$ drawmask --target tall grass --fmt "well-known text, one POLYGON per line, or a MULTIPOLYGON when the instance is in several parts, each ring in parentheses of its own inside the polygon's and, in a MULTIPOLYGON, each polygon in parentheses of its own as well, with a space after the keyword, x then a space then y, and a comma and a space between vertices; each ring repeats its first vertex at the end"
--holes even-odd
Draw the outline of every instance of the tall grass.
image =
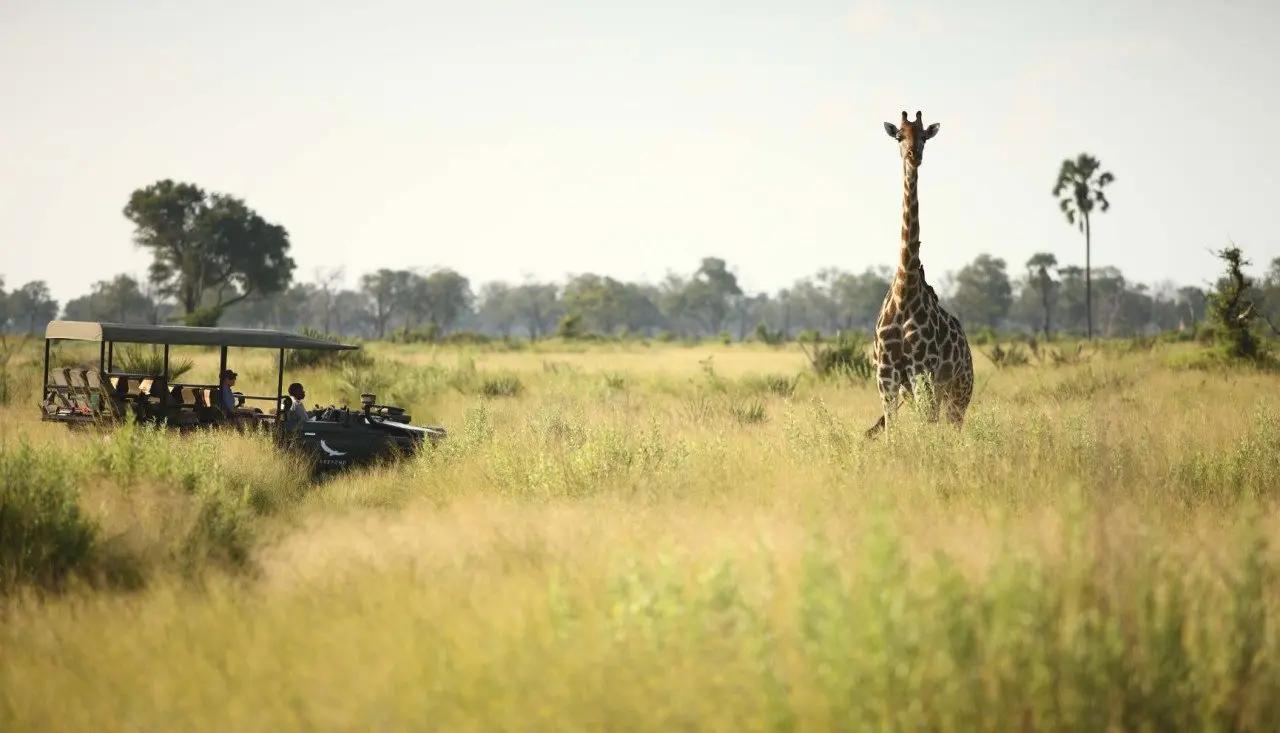
POLYGON ((0 445, 4 511, 34 549, 23 566, 12 561, 9 528, 0 537, 7 582, 0 626, 0 721, 5 730, 117 729, 260 730, 429 728, 443 730, 1272 730, 1280 715, 1280 598, 1270 537, 1280 523, 1280 396, 1270 376, 1231 370, 1215 376, 1169 367, 1165 351, 1101 354, 1081 363, 979 367, 979 392, 964 433, 907 418, 883 440, 861 438, 878 411, 874 389, 857 381, 817 379, 798 349, 786 364, 767 351, 652 349, 653 367, 639 368, 627 353, 427 353, 387 349, 367 364, 300 373, 317 402, 340 401, 348 391, 376 391, 408 406, 418 422, 445 422, 451 437, 415 459, 310 484, 270 444, 254 436, 199 434, 181 438, 132 426, 108 436, 72 435, 33 423, 34 411, 0 413, 0 445))

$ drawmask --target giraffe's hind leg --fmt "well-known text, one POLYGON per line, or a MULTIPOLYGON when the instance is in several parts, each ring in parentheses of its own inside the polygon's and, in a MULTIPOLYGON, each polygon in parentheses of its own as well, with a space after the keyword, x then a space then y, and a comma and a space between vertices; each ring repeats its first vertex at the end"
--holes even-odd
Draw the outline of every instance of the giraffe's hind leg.
POLYGON ((957 429, 962 429, 965 421, 966 408, 958 402, 948 401, 946 410, 948 422, 957 429))
POLYGON ((946 415, 948 422, 958 429, 962 429, 971 395, 970 391, 961 386, 949 390, 944 401, 946 410, 946 415))

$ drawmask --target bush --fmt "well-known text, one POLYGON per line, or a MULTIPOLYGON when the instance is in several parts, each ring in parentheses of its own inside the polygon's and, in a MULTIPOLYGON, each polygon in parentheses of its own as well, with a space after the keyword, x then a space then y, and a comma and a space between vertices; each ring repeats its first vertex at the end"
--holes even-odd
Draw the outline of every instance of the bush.
POLYGON ((557 327, 556 336, 562 339, 569 340, 575 340, 585 337, 585 328, 583 317, 579 314, 575 312, 563 316, 560 320, 557 327))
POLYGON ((822 343, 822 335, 815 332, 803 334, 804 338, 797 339, 811 363, 813 369, 819 376, 824 378, 836 375, 843 375, 850 379, 870 380, 874 373, 874 369, 867 351, 869 343, 864 335, 854 332, 838 332, 834 342, 827 344, 822 343), (814 352, 810 352, 803 344, 811 339, 815 344, 814 352))
POLYGON ((138 589, 148 584, 157 573, 198 582, 213 568, 238 574, 254 571, 252 552, 261 516, 277 514, 302 498, 309 484, 302 459, 277 450, 266 435, 230 435, 212 430, 181 437, 169 430, 127 422, 108 434, 74 438, 68 443, 31 444, 25 437, 0 442, 0 598, 24 588, 45 592, 65 591, 73 579, 91 586, 121 590, 138 589))
POLYGON ((11 403, 16 395, 15 375, 11 371, 11 363, 13 359, 25 343, 25 339, 16 343, 10 343, 4 334, 0 332, 0 406, 5 406, 11 403))
POLYGON ((997 341, 991 350, 984 352, 995 367, 999 369, 1029 365, 1030 359, 1020 344, 1015 343, 1011 344, 1008 349, 1003 349, 997 341))
MULTIPOLYGON (((315 350, 291 350, 286 353, 285 365, 287 369, 318 368, 333 368, 345 366, 356 367, 371 367, 374 361, 370 355, 362 350, 331 351, 315 350)), ((343 342, 338 338, 308 327, 300 330, 300 335, 311 338, 337 343, 343 342)))
POLYGON ((6 595, 19 585, 30 585, 51 590, 61 588, 71 573, 83 565, 90 555, 96 535, 96 526, 79 508, 75 472, 62 463, 38 452, 23 438, 16 445, 10 444, 0 447, 0 596, 6 595))
MULTIPOLYGON (((158 375, 164 373, 164 356, 162 347, 153 345, 148 349, 136 344, 123 345, 117 355, 113 355, 113 369, 130 373, 158 375)), ((195 366, 192 359, 175 359, 171 357, 169 363, 169 376, 171 380, 177 380, 195 366)))
POLYGON ((486 378, 483 382, 480 389, 481 394, 490 397, 512 397, 517 396, 524 390, 524 385, 518 377, 510 375, 486 378))

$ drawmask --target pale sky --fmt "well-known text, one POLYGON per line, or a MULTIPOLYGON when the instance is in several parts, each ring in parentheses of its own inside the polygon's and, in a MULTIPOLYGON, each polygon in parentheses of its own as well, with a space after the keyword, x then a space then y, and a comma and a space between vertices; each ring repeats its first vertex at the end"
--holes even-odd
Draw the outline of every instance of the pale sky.
POLYGON ((298 279, 310 280, 318 267, 345 266, 348 284, 375 267, 452 266, 473 280, 562 277, 584 271, 656 281, 668 270, 690 272, 704 254, 724 257, 749 289, 772 291, 828 265, 850 270, 894 262, 900 234, 901 163, 881 124, 918 109, 941 126, 921 169, 922 258, 933 282, 985 251, 1006 259, 1016 277, 1036 250, 1083 266, 1085 241, 1060 213, 1050 191, 1061 159, 1091 151, 1118 179, 1109 189, 1114 208, 1095 220, 1094 264, 1118 266, 1135 280, 1202 284, 1220 264, 1207 251, 1236 241, 1259 272, 1280 250, 1275 211, 1280 210, 1280 55, 1274 47, 1280 7, 1265 0, 1215 3, 1180 0, 1085 0, 1069 3, 967 2, 789 2, 686 0, 669 3, 495 0, 337 3, 331 0, 193 2, 9 0, 0 9, 0 271, 10 288, 41 277, 62 303, 121 271, 144 275, 149 256, 133 245, 122 210, 131 191, 166 176, 235 195, 291 232, 298 279))

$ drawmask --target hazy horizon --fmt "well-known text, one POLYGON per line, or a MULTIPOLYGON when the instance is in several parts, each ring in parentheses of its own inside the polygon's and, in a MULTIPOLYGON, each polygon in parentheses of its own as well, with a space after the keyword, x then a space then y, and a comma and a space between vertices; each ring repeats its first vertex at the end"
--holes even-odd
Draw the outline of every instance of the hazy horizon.
POLYGON ((144 276, 149 260, 121 212, 131 191, 165 177, 236 195, 291 233, 297 280, 310 280, 318 267, 345 266, 347 285, 376 267, 449 266, 479 283, 591 271, 626 279, 658 280, 669 270, 690 273, 703 255, 724 257, 750 291, 773 291, 828 265, 852 271, 894 262, 899 238, 901 171, 896 145, 882 129, 905 109, 942 125, 921 168, 922 258, 933 282, 984 252, 1006 259, 1014 278, 1037 250, 1083 267, 1085 239, 1062 216, 1050 192, 1061 160, 1088 151, 1116 175, 1110 211, 1095 218, 1093 261, 1146 283, 1201 284, 1220 268, 1209 251, 1236 242, 1259 273, 1280 250, 1267 207, 1280 191, 1266 171, 1280 165, 1280 151, 1269 127, 1277 119, 1280 59, 1264 44, 1280 12, 1259 1, 1223 7, 1137 1, 1035 7, 987 1, 977 5, 813 2, 804 6, 686 2, 678 9, 564 2, 443 4, 378 2, 343 9, 332 3, 227 3, 207 9, 146 1, 128 7, 52 1, 0 10, 0 86, 11 105, 0 123, 0 273, 9 288, 43 278, 61 304, 121 271, 144 276))

